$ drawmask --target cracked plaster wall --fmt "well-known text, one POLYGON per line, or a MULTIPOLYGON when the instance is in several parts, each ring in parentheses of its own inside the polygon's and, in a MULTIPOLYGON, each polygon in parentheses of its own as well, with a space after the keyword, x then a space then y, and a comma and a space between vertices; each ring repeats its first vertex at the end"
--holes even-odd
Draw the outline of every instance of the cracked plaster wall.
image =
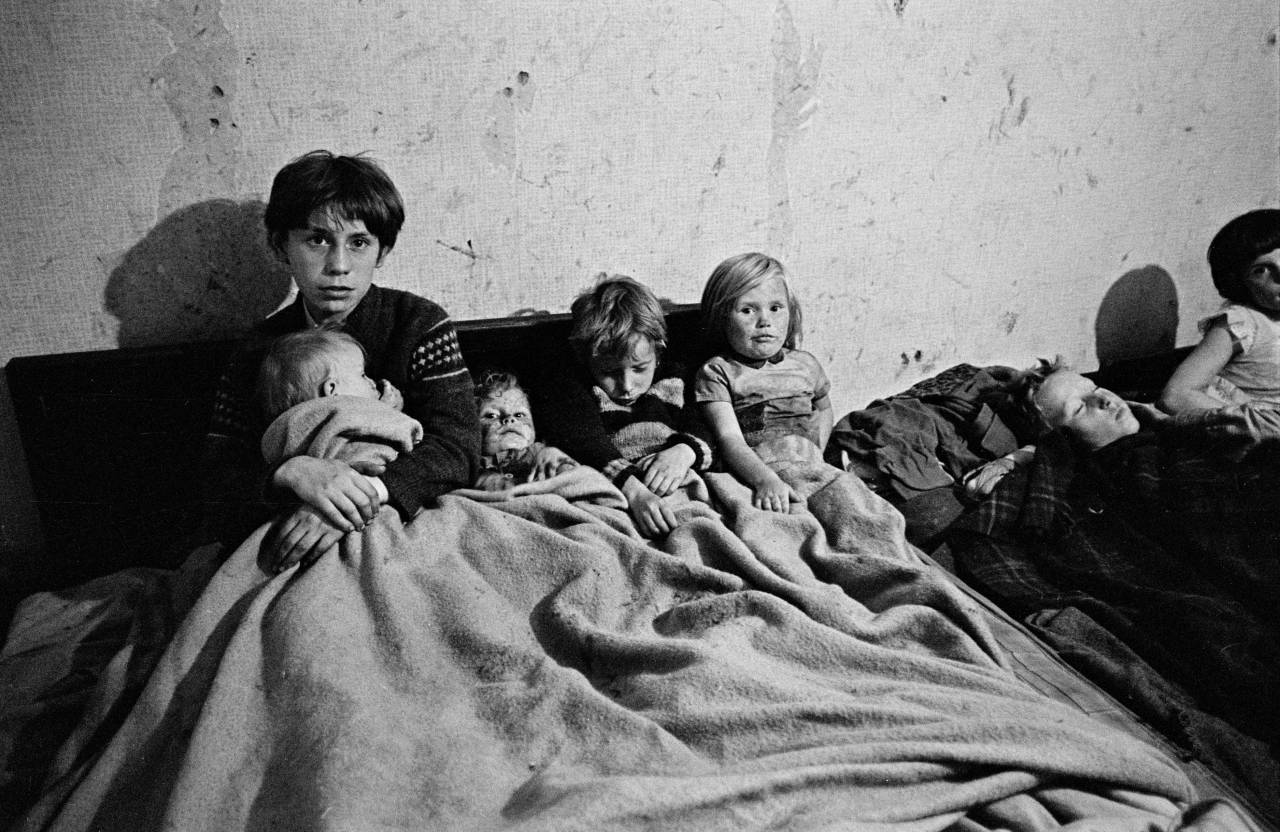
MULTIPOLYGON (((468 2, 223 0, 14 0, 0 7, 0 148, 6 161, 0 219, 7 288, 0 295, 0 363, 14 356, 219 337, 265 314, 283 298, 287 283, 261 245, 258 217, 272 173, 290 157, 315 147, 371 152, 388 167, 409 202, 409 222, 379 281, 436 298, 458 318, 498 316, 529 309, 562 310, 599 270, 631 273, 678 302, 695 301, 709 269, 730 253, 765 248, 787 261, 807 315, 808 346, 827 364, 838 414, 959 361, 1021 363, 1058 352, 1079 363, 1195 339, 1195 319, 1215 306, 1202 252, 1215 228, 1241 210, 1277 203, 1277 6, 1274 0, 1134 0, 1077 4, 1046 0, 982 3, 870 0, 671 2, 468 2)), ((0 389, 0 464, 12 474, 0 488, 0 549, 27 546, 35 528, 7 391, 0 389)))

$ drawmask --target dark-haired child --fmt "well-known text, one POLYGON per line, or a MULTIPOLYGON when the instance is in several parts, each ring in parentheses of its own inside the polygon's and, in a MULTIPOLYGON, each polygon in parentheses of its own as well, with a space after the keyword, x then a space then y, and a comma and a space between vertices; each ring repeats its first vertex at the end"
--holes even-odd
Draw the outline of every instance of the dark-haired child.
MULTIPOLYGON (((296 301, 263 321, 256 333, 269 338, 314 326, 335 326, 354 337, 365 348, 370 371, 404 392, 404 412, 424 425, 425 436, 412 451, 397 458, 380 478, 390 504, 406 519, 442 494, 473 482, 478 456, 478 432, 471 379, 460 352, 456 332, 446 312, 435 303, 411 293, 372 285, 372 277, 392 250, 404 220, 403 199, 386 173, 372 159, 314 151, 289 162, 275 177, 264 218, 269 243, 290 270, 299 292, 296 301)), ((276 564, 288 566, 313 550, 325 549, 349 531, 363 527, 381 508, 380 487, 342 462, 303 456, 290 459, 270 473, 270 486, 298 501, 297 507, 279 518, 270 543, 276 564)), ((245 524, 262 521, 265 507, 252 508, 253 483, 262 476, 256 445, 263 426, 252 405, 253 381, 261 350, 250 350, 231 365, 218 392, 208 438, 206 460, 214 470, 210 499, 224 504, 250 501, 250 510, 238 516, 240 529, 223 527, 222 543, 236 544, 225 533, 245 533, 245 524)))
POLYGON ((1159 407, 1173 414, 1251 402, 1280 408, 1280 209, 1257 209, 1233 218, 1216 234, 1208 249, 1207 256, 1214 285, 1225 301, 1221 310, 1199 323, 1203 338, 1172 374, 1160 396, 1159 407))

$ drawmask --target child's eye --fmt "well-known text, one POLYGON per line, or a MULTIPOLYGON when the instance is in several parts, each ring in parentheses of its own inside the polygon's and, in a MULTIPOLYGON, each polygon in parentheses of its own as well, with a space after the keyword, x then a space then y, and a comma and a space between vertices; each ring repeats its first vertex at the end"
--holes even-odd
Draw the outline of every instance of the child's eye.
POLYGON ((307 244, 315 246, 324 245, 327 243, 327 239, 324 235, 317 232, 309 235, 306 239, 307 244))
POLYGON ((352 240, 350 244, 353 248, 360 249, 369 247, 372 243, 371 239, 359 237, 352 240))

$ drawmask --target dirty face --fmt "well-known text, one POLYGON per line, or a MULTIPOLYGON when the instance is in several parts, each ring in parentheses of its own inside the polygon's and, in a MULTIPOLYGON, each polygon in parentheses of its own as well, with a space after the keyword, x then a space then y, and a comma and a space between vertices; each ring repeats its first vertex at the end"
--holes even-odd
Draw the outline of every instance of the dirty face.
POLYGON ((1063 429, 1087 447, 1095 450, 1138 431, 1140 426, 1127 403, 1111 391, 1098 387, 1084 376, 1071 371, 1061 370, 1050 375, 1035 393, 1034 402, 1049 426, 1063 429))
POLYGON ((753 289, 738 297, 726 317, 726 340, 730 347, 741 356, 755 360, 769 359, 783 348, 790 329, 790 307, 786 284, 782 277, 774 276, 766 279, 753 289))
POLYGON ((535 441, 535 431, 527 396, 522 390, 514 388, 485 398, 479 402, 479 419, 481 430, 481 452, 483 456, 493 457, 506 453, 525 450, 535 441))

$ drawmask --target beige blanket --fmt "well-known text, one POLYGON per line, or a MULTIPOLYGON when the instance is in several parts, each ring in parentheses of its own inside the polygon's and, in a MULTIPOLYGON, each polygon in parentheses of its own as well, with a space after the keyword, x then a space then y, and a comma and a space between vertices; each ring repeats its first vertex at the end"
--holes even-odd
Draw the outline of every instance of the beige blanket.
POLYGON ((816 511, 774 516, 751 508, 747 489, 722 474, 694 484, 692 498, 679 506, 682 526, 657 544, 637 536, 620 495, 602 476, 585 468, 497 495, 453 494, 406 525, 390 509, 308 568, 271 577, 257 568, 258 531, 223 564, 181 626, 126 721, 100 756, 64 770, 20 828, 70 830, 753 830, 758 829, 939 830, 960 822, 972 829, 1172 829, 1194 794, 1174 763, 1146 745, 1037 694, 1007 672, 975 608, 901 542, 901 517, 852 478, 824 466, 796 465, 785 474, 816 511))

